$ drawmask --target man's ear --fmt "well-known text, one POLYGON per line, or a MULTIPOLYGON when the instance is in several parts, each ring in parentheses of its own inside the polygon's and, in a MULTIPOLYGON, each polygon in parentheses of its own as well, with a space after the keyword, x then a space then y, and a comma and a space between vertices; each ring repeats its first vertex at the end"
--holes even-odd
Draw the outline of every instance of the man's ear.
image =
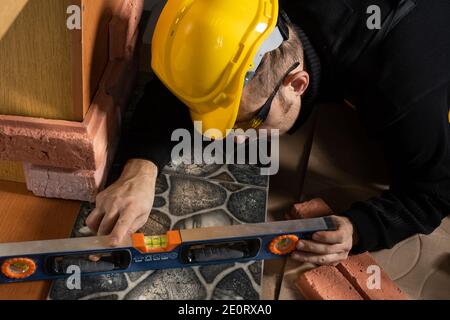
POLYGON ((293 93, 297 96, 302 96, 305 92, 307 89, 309 85, 309 79, 310 81, 309 74, 305 71, 304 70, 298 71, 294 70, 293 72, 286 77, 283 83, 283 84, 288 90, 292 90, 293 93))

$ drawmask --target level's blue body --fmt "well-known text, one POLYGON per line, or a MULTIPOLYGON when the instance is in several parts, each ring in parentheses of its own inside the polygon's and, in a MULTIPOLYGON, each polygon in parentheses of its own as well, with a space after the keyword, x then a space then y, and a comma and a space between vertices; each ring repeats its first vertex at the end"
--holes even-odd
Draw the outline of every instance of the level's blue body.
POLYGON ((69 265, 81 267, 82 275, 96 275, 123 272, 133 272, 163 269, 182 268, 194 266, 232 263, 279 258, 283 255, 272 253, 269 247, 276 237, 287 235, 296 235, 299 239, 307 238, 313 233, 319 231, 326 231, 335 229, 331 219, 327 218, 320 219, 300 220, 272 223, 187 230, 180 230, 181 244, 171 251, 156 253, 144 253, 134 247, 131 240, 117 248, 112 248, 107 245, 108 237, 81 238, 9 244, 0 244, 0 266, 15 258, 25 258, 31 260, 35 263, 36 269, 34 273, 25 279, 11 279, 0 271, 0 283, 5 283, 40 280, 51 280, 69 277, 67 270, 57 269, 62 266, 66 267, 67 261, 83 262, 82 264, 74 263, 69 265), (88 262, 88 255, 106 256, 112 261, 105 264, 105 269, 101 269, 104 262, 88 262), (83 268, 84 260, 87 264, 83 268))

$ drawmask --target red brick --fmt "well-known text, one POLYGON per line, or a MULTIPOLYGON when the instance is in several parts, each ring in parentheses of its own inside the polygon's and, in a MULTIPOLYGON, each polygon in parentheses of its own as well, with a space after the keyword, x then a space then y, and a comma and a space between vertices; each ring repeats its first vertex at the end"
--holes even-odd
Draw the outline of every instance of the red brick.
POLYGON ((113 17, 109 25, 110 33, 110 59, 115 60, 130 59, 134 51, 134 46, 136 41, 136 37, 138 33, 138 27, 144 8, 144 0, 125 0, 118 16, 113 17))
POLYGON ((389 277, 372 257, 369 253, 365 253, 355 256, 351 256, 344 262, 338 265, 337 268, 358 291, 366 300, 407 300, 408 298, 389 277), (380 289, 369 289, 367 283, 368 279, 374 274, 372 272, 368 273, 368 268, 371 266, 378 266, 381 272, 380 277, 381 282, 380 285, 380 289))
POLYGON ((322 199, 318 198, 306 202, 295 204, 294 205, 291 211, 291 216, 300 219, 316 218, 326 216, 332 215, 333 211, 322 199))
POLYGON ((323 266, 303 273, 298 277, 296 285, 299 290, 305 299, 312 300, 364 300, 361 296, 345 277, 334 267, 330 266, 323 266))
POLYGON ((63 169, 59 168, 52 168, 36 166, 29 164, 24 164, 25 173, 26 177, 27 187, 33 194, 40 197, 53 198, 94 202, 98 192, 104 184, 104 168, 100 168, 96 171, 63 169))
POLYGON ((57 167, 92 170, 95 169, 95 156, 92 143, 87 134, 87 129, 85 125, 81 123, 56 120, 37 119, 28 117, 0 115, 0 160, 22 161, 42 165, 57 167))
MULTIPOLYGON (((105 75, 100 84, 100 86, 106 94, 114 98, 115 103, 121 105, 121 97, 125 96, 123 92, 124 89, 130 81, 130 79, 134 79, 133 75, 135 67, 136 61, 121 60, 119 61, 111 61, 105 71, 105 75)), ((132 80, 131 83, 135 83, 132 80)))

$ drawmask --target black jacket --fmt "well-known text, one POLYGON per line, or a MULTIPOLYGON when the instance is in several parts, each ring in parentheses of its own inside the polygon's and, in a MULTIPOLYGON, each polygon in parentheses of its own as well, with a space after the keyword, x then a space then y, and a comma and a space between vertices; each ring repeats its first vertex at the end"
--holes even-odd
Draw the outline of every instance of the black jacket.
MULTIPOLYGON (((360 240, 355 252, 388 248, 416 233, 430 234, 450 212, 450 137, 448 117, 449 108, 450 46, 450 0, 408 1, 388 0, 288 0, 283 2, 283 7, 293 22, 303 30, 320 58, 321 66, 319 99, 341 101, 346 98, 354 102, 369 133, 382 141, 391 173, 391 189, 376 198, 356 203, 342 214, 350 218, 354 225, 360 240), (381 10, 383 24, 381 30, 368 30, 366 23, 369 16, 366 11, 369 5, 378 5, 381 10)), ((148 84, 147 91, 136 112, 133 126, 127 141, 130 158, 141 158, 151 160, 161 168, 170 160, 170 137, 173 130, 180 127, 191 128, 192 124, 187 109, 158 80, 148 84)))

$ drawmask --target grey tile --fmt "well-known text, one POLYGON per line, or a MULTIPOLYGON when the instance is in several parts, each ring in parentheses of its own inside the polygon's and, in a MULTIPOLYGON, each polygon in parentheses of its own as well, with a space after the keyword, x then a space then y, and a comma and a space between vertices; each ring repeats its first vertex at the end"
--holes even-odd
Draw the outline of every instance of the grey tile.
POLYGON ((90 203, 82 203, 79 215, 72 232, 72 237, 82 237, 87 235, 81 230, 86 226, 85 221, 91 212, 95 209, 95 205, 90 203))
POLYGON ((178 176, 170 176, 171 188, 169 198, 169 205, 171 214, 178 216, 182 216, 200 211, 217 207, 223 205, 227 198, 227 192, 221 187, 216 184, 204 180, 178 176))
POLYGON ((159 176, 156 182, 155 193, 156 194, 158 195, 163 193, 167 191, 169 188, 168 182, 167 180, 167 176, 162 174, 162 175, 159 176))
POLYGON ((187 165, 182 163, 177 165, 173 164, 166 167, 163 172, 170 175, 178 175, 201 178, 215 181, 219 181, 245 185, 261 187, 264 188, 268 186, 269 180, 268 176, 261 175, 261 169, 255 165, 214 165, 192 164, 187 165))
POLYGON ((219 171, 222 167, 222 165, 217 165, 195 164, 191 164, 187 165, 182 163, 180 164, 171 164, 164 169, 165 173, 173 174, 186 175, 196 177, 207 177, 219 171))
POLYGON ((159 211, 155 210, 153 210, 150 217, 147 222, 138 232, 143 233, 147 235, 162 235, 166 233, 170 230, 171 226, 171 221, 169 217, 163 213, 159 211))
MULTIPOLYGON (((74 292, 67 290, 64 281, 56 281, 53 285, 49 298, 54 299, 213 299, 259 299, 261 276, 261 262, 245 266, 225 265, 211 266, 198 268, 198 273, 193 269, 152 271, 110 276, 108 275, 83 279, 83 290, 74 292)), ((226 182, 229 188, 223 187, 221 181, 195 177, 164 174, 159 177, 159 195, 161 206, 152 210, 151 217, 146 224, 140 231, 146 234, 163 234, 170 229, 196 228, 237 224, 241 222, 265 222, 267 190, 259 187, 250 187, 240 184, 226 182)), ((84 204, 74 230, 74 235, 83 236, 84 221, 94 207, 92 204, 84 204)))
POLYGON ((167 203, 165 199, 161 197, 156 196, 154 200, 154 202, 153 207, 155 208, 159 208, 165 206, 167 203))
POLYGON ((220 180, 228 182, 236 182, 235 180, 230 174, 226 172, 223 172, 219 174, 214 176, 210 177, 210 179, 215 180, 220 180))
POLYGON ((128 276, 129 280, 133 283, 137 282, 138 281, 142 278, 149 275, 155 271, 145 271, 143 272, 137 272, 129 273, 128 276))
POLYGON ((49 298, 53 300, 76 300, 93 294, 106 293, 113 293, 127 289, 128 285, 125 275, 121 274, 116 274, 112 275, 103 275, 99 276, 83 277, 81 283, 82 290, 71 290, 67 289, 66 280, 60 280, 54 281, 50 293, 49 298))
POLYGON ((209 227, 231 225, 236 224, 236 221, 229 215, 228 215, 226 211, 220 209, 190 217, 182 220, 176 223, 173 229, 177 230, 186 229, 192 229, 209 227))
POLYGON ((244 165, 229 165, 228 168, 231 173, 235 178, 237 182, 250 185, 264 187, 268 186, 268 176, 261 175, 261 170, 258 166, 244 165))
POLYGON ((266 191, 258 189, 247 189, 232 194, 228 203, 227 206, 230 212, 237 218, 241 221, 248 223, 260 223, 265 222, 266 203, 267 195, 266 191))
POLYGON ((259 262, 259 261, 250 265, 248 268, 255 282, 259 285, 261 285, 262 269, 262 262, 259 262))
POLYGON ((241 190, 246 187, 244 186, 239 184, 231 183, 220 183, 221 186, 225 188, 229 191, 234 192, 241 190))
POLYGON ((200 273, 207 283, 213 283, 219 274, 220 274, 226 270, 234 266, 234 264, 225 264, 221 265, 217 265, 203 266, 199 268, 200 273))
POLYGON ((230 274, 220 281, 213 293, 213 299, 218 300, 226 300, 230 299, 239 300, 259 300, 259 294, 254 288, 250 280, 247 275, 243 269, 238 269, 230 274))
POLYGON ((200 300, 205 299, 207 294, 206 289, 202 284, 192 269, 180 269, 178 270, 163 270, 155 272, 147 278, 132 290, 125 297, 126 300, 200 300))

